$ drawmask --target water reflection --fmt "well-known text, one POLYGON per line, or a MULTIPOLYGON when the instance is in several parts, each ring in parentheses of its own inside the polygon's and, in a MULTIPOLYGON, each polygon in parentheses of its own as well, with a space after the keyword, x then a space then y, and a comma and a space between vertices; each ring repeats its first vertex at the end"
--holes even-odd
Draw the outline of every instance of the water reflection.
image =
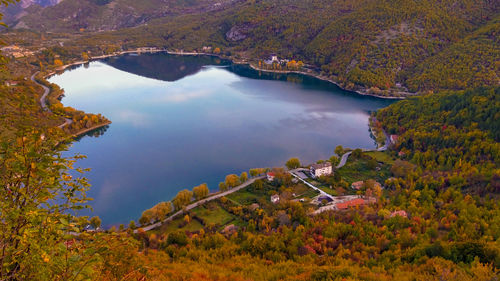
POLYGON ((170 200, 179 190, 192 187, 205 182, 213 189, 230 173, 240 173, 250 168, 282 165, 289 157, 298 157, 305 163, 330 158, 336 145, 366 148, 375 147, 368 131, 369 112, 388 105, 391 101, 355 95, 323 81, 300 75, 288 75, 257 72, 243 66, 227 64, 212 57, 184 57, 161 54, 138 56, 125 56, 90 63, 88 68, 80 67, 51 78, 51 82, 57 83, 67 91, 63 104, 89 112, 102 114, 113 122, 109 127, 95 133, 99 138, 83 138, 73 144, 68 154, 85 154, 88 158, 79 162, 80 166, 93 168, 87 175, 93 187, 88 195, 96 200, 91 202, 95 214, 101 217, 105 225, 124 223, 137 218, 142 211, 163 200, 170 200))

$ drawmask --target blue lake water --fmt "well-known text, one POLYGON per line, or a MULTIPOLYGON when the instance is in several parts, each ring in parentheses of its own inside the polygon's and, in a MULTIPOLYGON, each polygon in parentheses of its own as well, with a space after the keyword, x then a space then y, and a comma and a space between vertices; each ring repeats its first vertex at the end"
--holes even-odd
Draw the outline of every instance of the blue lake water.
POLYGON ((48 79, 65 89, 64 104, 90 113, 101 113, 113 122, 100 137, 87 136, 74 143, 67 154, 84 154, 88 158, 78 162, 79 166, 93 170, 85 175, 92 185, 89 196, 95 199, 90 204, 94 210, 91 214, 100 216, 106 226, 128 222, 139 217, 142 211, 161 201, 168 201, 180 190, 206 182, 213 191, 227 174, 244 172, 251 168, 281 166, 291 157, 299 157, 303 164, 329 158, 337 145, 355 148, 374 148, 375 144, 369 133, 368 120, 370 112, 388 105, 393 101, 359 95, 341 90, 333 84, 298 74, 284 75, 262 73, 211 57, 174 56, 165 54, 146 54, 115 57, 74 68, 48 79))

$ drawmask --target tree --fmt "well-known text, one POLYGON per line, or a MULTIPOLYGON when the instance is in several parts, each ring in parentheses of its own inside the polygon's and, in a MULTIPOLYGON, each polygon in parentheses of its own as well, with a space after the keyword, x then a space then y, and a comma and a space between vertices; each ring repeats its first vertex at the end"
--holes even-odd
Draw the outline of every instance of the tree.
POLYGON ((61 61, 63 60, 57 59, 54 60, 54 65, 58 67, 63 66, 64 63, 61 61))
POLYGON ((193 192, 196 200, 199 200, 204 198, 208 196, 209 192, 209 191, 208 187, 206 183, 204 183, 200 185, 193 188, 193 192))
POLYGON ((336 155, 337 154, 340 158, 344 153, 344 148, 340 145, 338 145, 335 149, 334 151, 336 155))
POLYGON ((176 210, 179 210, 190 203, 193 197, 193 192, 190 191, 186 189, 181 191, 180 191, 172 201, 174 206, 176 210))
POLYGON ((251 177, 255 177, 259 175, 259 173, 258 169, 250 169, 249 172, 251 177))
POLYGON ((143 226, 144 226, 148 224, 153 220, 154 216, 153 210, 149 209, 143 212, 139 220, 139 223, 143 226))
POLYGON ((242 172, 240 176, 240 182, 243 183, 247 181, 248 179, 248 174, 246 172, 242 172))
POLYGON ((90 224, 94 229, 98 229, 101 225, 101 219, 97 216, 95 216, 90 219, 90 224))
POLYGON ((27 132, 21 129, 14 134, 18 136, 11 140, 0 140, 0 210, 0 280, 42 280, 46 276, 57 276, 62 280, 77 279, 84 278, 84 273, 79 274, 84 267, 92 266, 93 262, 89 261, 87 256, 79 253, 78 247, 70 248, 64 247, 63 234, 70 232, 79 233, 88 223, 88 219, 75 217, 71 214, 86 206, 87 199, 85 195, 89 185, 81 175, 85 171, 81 170, 71 171, 76 160, 81 158, 63 158, 60 153, 67 148, 64 144, 59 146, 55 145, 56 140, 46 136, 45 132, 37 131, 32 128, 27 132), (77 259, 72 263, 67 259, 77 259), (88 260, 89 264, 85 265, 88 260))
POLYGON ((219 185, 219 190, 223 192, 228 190, 228 188, 226 184, 224 183, 226 182, 220 182, 219 185))
POLYGON ((162 202, 153 207, 153 211, 155 220, 160 221, 165 219, 170 212, 172 212, 172 203, 170 202, 162 202))
POLYGON ((340 160, 337 156, 331 156, 329 160, 332 165, 333 166, 337 166, 339 164, 340 160))
POLYGON ((238 186, 240 183, 240 179, 237 175, 233 174, 229 174, 231 175, 227 175, 225 179, 225 184, 228 188, 232 188, 238 186))
POLYGON ((128 228, 133 230, 134 228, 135 230, 136 226, 135 221, 131 220, 133 221, 130 221, 128 228))
POLYGON ((300 160, 297 158, 290 158, 286 163, 286 167, 290 170, 298 168, 301 166, 300 160))
POLYGON ((358 159, 361 158, 362 154, 362 150, 358 148, 359 149, 355 149, 352 153, 351 156, 354 158, 358 159))

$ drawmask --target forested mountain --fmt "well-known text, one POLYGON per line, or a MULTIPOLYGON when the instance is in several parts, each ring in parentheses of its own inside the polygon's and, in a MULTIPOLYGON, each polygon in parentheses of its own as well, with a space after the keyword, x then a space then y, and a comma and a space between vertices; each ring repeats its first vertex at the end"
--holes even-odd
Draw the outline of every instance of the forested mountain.
POLYGON ((209 0, 180 0, 176 1, 168 0, 148 0, 142 1, 120 0, 66 0, 51 8, 33 11, 21 19, 17 24, 18 27, 25 27, 37 30, 44 30, 60 32, 66 32, 86 30, 91 31, 115 30, 128 27, 132 27, 144 24, 156 18, 168 17, 172 17, 183 14, 191 14, 219 10, 238 1, 234 0, 211 1, 209 0))
POLYGON ((42 7, 46 7, 51 6, 58 4, 62 0, 22 0, 15 3, 11 3, 9 6, 0 8, 0 10, 4 15, 6 24, 13 24, 22 17, 42 7), (28 11, 26 10, 31 9, 28 11))
POLYGON ((117 0, 104 2, 66 0, 56 6, 44 9, 23 18, 20 24, 34 29, 67 32, 106 30, 121 29, 112 32, 96 34, 89 34, 75 44, 79 46, 94 46, 98 43, 121 46, 121 48, 150 46, 167 47, 172 49, 199 50, 204 46, 220 47, 224 53, 255 60, 266 58, 271 53, 278 53, 280 57, 301 60, 321 70, 322 74, 350 89, 364 88, 369 92, 381 95, 397 95, 402 92, 424 92, 441 89, 457 90, 486 85, 498 85, 500 81, 498 62, 500 58, 499 36, 500 6, 497 1, 483 0, 438 1, 432 0, 419 1, 407 0, 390 1, 380 0, 321 0, 299 1, 295 0, 229 1, 164 1, 160 0, 136 1, 117 0))

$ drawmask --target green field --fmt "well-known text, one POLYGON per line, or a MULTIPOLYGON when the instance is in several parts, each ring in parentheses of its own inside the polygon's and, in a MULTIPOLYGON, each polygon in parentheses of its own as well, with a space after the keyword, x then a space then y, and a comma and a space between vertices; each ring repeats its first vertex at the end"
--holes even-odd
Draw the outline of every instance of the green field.
POLYGON ((205 221, 205 223, 207 226, 211 224, 218 225, 224 225, 236 218, 218 205, 214 204, 208 206, 201 206, 192 210, 192 212, 205 221))
POLYGON ((394 164, 395 161, 388 153, 379 151, 374 151, 370 152, 366 152, 365 154, 375 159, 379 162, 381 162, 386 163, 391 165, 394 164))
MULTIPOLYGON (((381 169, 378 172, 375 168, 371 168, 368 163, 368 155, 364 155, 361 159, 354 159, 350 157, 345 166, 338 170, 341 175, 342 179, 350 183, 363 180, 374 179, 380 183, 384 183, 385 179, 391 176, 390 168, 390 164, 384 164, 380 166, 376 165, 381 169)), ((380 155, 376 155, 380 157, 380 155)))
POLYGON ((203 228, 203 226, 199 221, 192 219, 191 222, 184 226, 180 228, 179 227, 183 222, 184 218, 183 216, 170 222, 166 224, 162 225, 158 232, 161 233, 169 233, 178 230, 183 230, 192 232, 197 231, 203 228))

